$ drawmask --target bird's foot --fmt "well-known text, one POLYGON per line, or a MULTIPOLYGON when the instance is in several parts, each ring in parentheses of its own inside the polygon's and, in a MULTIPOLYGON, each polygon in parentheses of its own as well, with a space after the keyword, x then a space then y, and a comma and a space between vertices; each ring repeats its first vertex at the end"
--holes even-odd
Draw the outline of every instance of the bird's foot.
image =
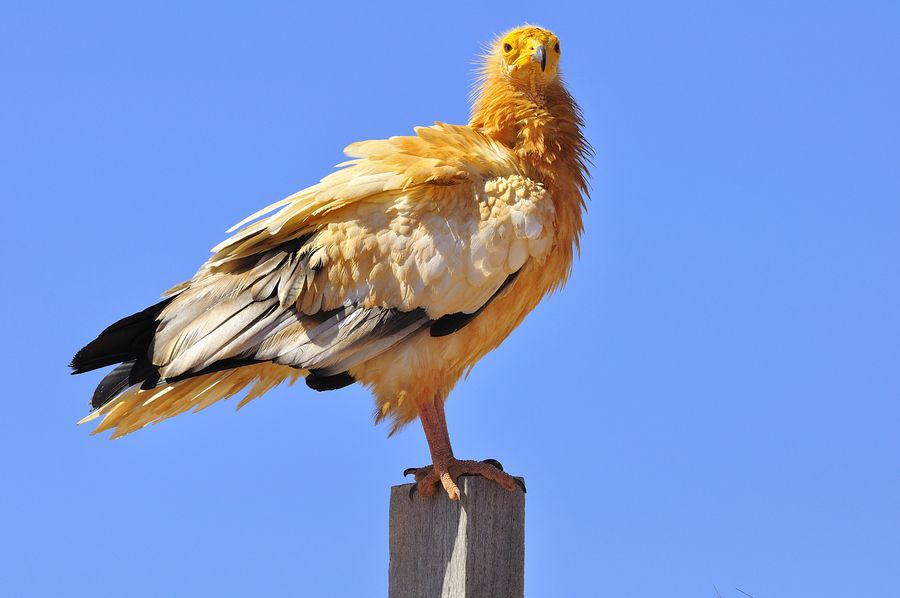
POLYGON ((429 497, 435 493, 439 484, 443 487, 451 500, 459 500, 460 494, 456 481, 460 476, 479 475, 500 485, 508 490, 512 491, 518 486, 525 492, 524 483, 504 472, 501 464, 492 458, 484 461, 464 460, 458 460, 451 458, 443 462, 419 468, 409 468, 404 471, 404 475, 414 474, 416 480, 410 491, 410 497, 417 491, 421 497, 429 497))

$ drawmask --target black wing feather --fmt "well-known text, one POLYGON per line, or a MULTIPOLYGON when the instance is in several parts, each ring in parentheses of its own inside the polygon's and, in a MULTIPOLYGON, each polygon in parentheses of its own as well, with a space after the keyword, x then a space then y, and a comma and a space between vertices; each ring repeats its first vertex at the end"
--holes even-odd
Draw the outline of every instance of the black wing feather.
POLYGON ((157 326, 156 319, 165 307, 173 300, 172 296, 146 309, 122 319, 103 330, 97 338, 77 352, 70 364, 73 375, 124 362, 136 360, 146 353, 157 326))
POLYGON ((458 312, 451 314, 447 314, 434 321, 430 327, 430 335, 433 337, 447 336, 458 331, 464 327, 477 317, 489 304, 514 281, 520 270, 508 276, 495 293, 480 307, 474 312, 470 313, 458 312))

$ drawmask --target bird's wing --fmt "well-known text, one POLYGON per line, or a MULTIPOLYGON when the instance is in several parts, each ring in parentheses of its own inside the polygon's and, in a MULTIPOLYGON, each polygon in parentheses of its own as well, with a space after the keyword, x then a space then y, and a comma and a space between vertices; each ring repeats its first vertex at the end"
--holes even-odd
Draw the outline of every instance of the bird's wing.
POLYGON ((317 184, 267 208, 237 226, 244 227, 213 250, 214 254, 192 280, 173 290, 173 299, 163 308, 151 348, 151 359, 164 382, 246 363, 271 362, 308 370, 320 378, 339 374, 381 352, 415 332, 433 325, 434 336, 452 333, 477 314, 529 259, 543 260, 551 248, 554 210, 544 187, 523 175, 512 152, 467 127, 440 124, 415 130, 417 135, 351 144, 346 153, 356 158, 317 184))
POLYGON ((352 159, 339 165, 339 170, 321 180, 319 184, 306 188, 247 217, 228 231, 237 233, 214 248, 209 264, 216 266, 278 244, 286 239, 295 238, 310 228, 327 221, 328 214, 360 202, 390 200, 399 192, 421 185, 450 185, 497 176, 504 177, 521 174, 516 156, 505 147, 468 127, 438 123, 432 127, 417 127, 415 136, 398 136, 387 139, 358 142, 345 148, 345 153, 352 159))

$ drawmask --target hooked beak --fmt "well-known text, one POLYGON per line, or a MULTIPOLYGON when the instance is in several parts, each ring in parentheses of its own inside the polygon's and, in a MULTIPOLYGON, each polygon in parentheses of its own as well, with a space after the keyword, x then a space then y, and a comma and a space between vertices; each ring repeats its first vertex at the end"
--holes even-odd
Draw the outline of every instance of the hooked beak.
POLYGON ((540 63, 541 68, 542 72, 545 71, 546 63, 546 51, 543 45, 538 45, 534 52, 532 56, 533 60, 540 63))

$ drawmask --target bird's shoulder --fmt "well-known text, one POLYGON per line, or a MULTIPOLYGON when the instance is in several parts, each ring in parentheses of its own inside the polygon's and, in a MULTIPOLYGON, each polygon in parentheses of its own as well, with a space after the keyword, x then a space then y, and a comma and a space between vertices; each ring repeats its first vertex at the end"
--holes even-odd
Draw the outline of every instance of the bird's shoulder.
POLYGON ((445 182, 461 181, 498 176, 522 174, 522 169, 517 155, 503 144, 468 126, 437 122, 433 126, 414 128, 415 135, 391 137, 387 139, 366 141, 354 143, 345 148, 345 153, 356 159, 347 164, 359 165, 393 173, 397 177, 387 183, 389 187, 445 182))
POLYGON ((417 127, 414 135, 358 142, 348 146, 344 151, 351 159, 338 165, 338 170, 315 184, 250 215, 229 230, 232 235, 214 248, 210 264, 218 265, 254 254, 347 218, 347 214, 357 210, 366 211, 373 204, 381 204, 381 209, 399 202, 417 201, 434 202, 443 200, 455 193, 471 194, 471 186, 490 193, 496 179, 520 187, 519 194, 533 190, 543 192, 542 186, 528 179, 516 154, 500 143, 467 126, 438 123, 430 127, 417 127), (448 192, 448 187, 463 187, 448 192))

